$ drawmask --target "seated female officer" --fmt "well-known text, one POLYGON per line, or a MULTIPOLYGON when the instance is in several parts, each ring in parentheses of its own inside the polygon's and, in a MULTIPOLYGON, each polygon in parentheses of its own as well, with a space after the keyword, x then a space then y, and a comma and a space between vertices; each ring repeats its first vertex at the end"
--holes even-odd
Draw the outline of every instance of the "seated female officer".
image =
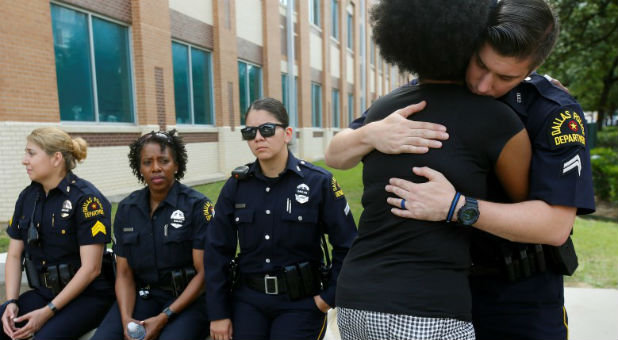
POLYGON ((246 126, 240 132, 258 161, 234 170, 235 176, 227 181, 217 201, 217 214, 209 228, 206 246, 206 275, 208 312, 211 320, 211 335, 213 339, 316 339, 323 337, 327 310, 334 305, 336 280, 344 257, 356 235, 355 223, 343 193, 333 176, 325 170, 294 157, 287 147, 292 137, 292 128, 288 126, 288 115, 282 104, 275 99, 266 98, 253 101, 246 115, 246 126), (332 274, 328 278, 320 272, 323 254, 320 242, 326 232, 333 249, 332 274), (240 245, 238 257, 238 283, 230 294, 231 283, 228 274, 228 266, 236 253, 237 239, 240 245))
POLYGON ((7 302, 1 306, 3 332, 0 338, 24 339, 33 335, 41 339, 75 339, 97 326, 107 311, 113 300, 111 285, 100 275, 105 244, 110 241, 110 204, 102 194, 90 183, 74 175, 71 171, 78 162, 86 157, 87 143, 81 138, 72 139, 66 132, 53 127, 35 129, 28 137, 23 163, 32 182, 20 193, 7 233, 11 237, 5 268, 7 302), (19 295, 22 271, 22 255, 31 290, 19 295))
POLYGON ((117 299, 92 339, 123 339, 123 334, 127 337, 127 324, 132 321, 144 325, 147 339, 204 339, 208 334, 208 322, 203 294, 204 282, 203 249, 206 226, 214 214, 213 205, 204 195, 178 182, 186 172, 187 155, 184 143, 173 130, 168 132, 151 132, 141 137, 131 144, 129 156, 130 165, 138 180, 146 184, 145 188, 134 192, 119 203, 114 223, 115 249, 117 263, 117 275, 115 288, 117 299))

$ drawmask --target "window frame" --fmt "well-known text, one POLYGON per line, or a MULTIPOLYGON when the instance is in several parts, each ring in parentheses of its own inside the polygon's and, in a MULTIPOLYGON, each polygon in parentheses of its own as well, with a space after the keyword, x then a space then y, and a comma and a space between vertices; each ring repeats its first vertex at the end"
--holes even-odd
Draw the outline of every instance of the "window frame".
POLYGON ((309 23, 314 26, 320 28, 321 24, 320 11, 320 0, 308 0, 309 2, 309 23), (315 7, 313 7, 317 5, 317 12, 315 7))
MULTIPOLYGON (((213 52, 207 49, 196 46, 176 39, 171 39, 172 43, 170 47, 173 47, 173 42, 187 47, 187 54, 189 86, 188 85, 189 92, 190 112, 191 123, 178 123, 176 120, 176 124, 182 126, 216 126, 214 83, 214 75, 213 52), (210 79, 207 79, 211 85, 210 88, 210 93, 211 101, 210 105, 212 124, 207 124, 195 123, 195 107, 193 85, 192 58, 191 49, 196 49, 210 55, 210 61, 208 66, 210 67, 210 79)), ((174 83, 174 90, 176 95, 176 89, 174 83)), ((172 73, 173 71, 173 59, 172 62, 172 73)), ((173 52, 172 54, 172 60, 173 58, 173 52)))
POLYGON ((317 128, 322 128, 322 116, 323 108, 322 89, 322 85, 318 83, 311 82, 311 97, 312 109, 311 113, 312 123, 312 127, 317 128), (319 104, 317 108, 314 105, 314 93, 318 96, 319 104))
POLYGON ((339 4, 340 4, 338 0, 331 0, 331 33, 330 35, 333 40, 338 41, 340 40, 339 13, 339 4))
MULTIPOLYGON (((250 65, 256 67, 260 69, 260 81, 259 92, 257 98, 263 98, 263 76, 264 78, 263 71, 263 66, 238 58, 237 61, 237 66, 236 70, 238 71, 238 64, 243 63, 246 65, 250 65)), ((245 94, 249 96, 246 98, 250 98, 250 90, 249 72, 246 72, 245 78, 246 84, 245 94)), ((247 108, 240 107, 239 112, 239 126, 245 125, 244 118, 243 116, 245 112, 244 112, 247 108)), ((238 84, 239 96, 239 106, 240 106, 242 94, 240 92, 240 83, 238 84)), ((240 79, 240 75, 239 73, 237 79, 240 79)), ((249 100, 248 104, 250 105, 251 101, 249 100)))
POLYGON ((354 50, 355 27, 354 24, 354 5, 350 3, 346 12, 347 16, 347 48, 348 50, 353 52, 354 50))
MULTIPOLYGON (((56 6, 78 12, 87 16, 88 36, 88 51, 90 59, 91 84, 93 99, 94 120, 62 120, 60 111, 59 113, 60 119, 60 124, 77 125, 97 124, 114 125, 128 125, 130 126, 139 125, 137 110, 137 95, 134 62, 133 57, 134 57, 132 33, 132 26, 124 22, 98 14, 94 12, 68 4, 55 1, 50 1, 50 23, 52 26, 52 35, 53 33, 53 18, 51 14, 51 5, 56 6), (127 29, 128 66, 130 79, 129 84, 131 88, 131 106, 130 104, 132 121, 126 122, 118 122, 100 121, 100 115, 96 69, 96 64, 93 27, 92 21, 92 17, 118 25, 127 29)), ((55 52, 54 53, 54 68, 56 67, 55 52)), ((56 69, 54 70, 56 77, 58 77, 56 69)), ((52 44, 55 45, 55 43, 52 36, 52 44)), ((58 85, 56 85, 57 93, 59 90, 58 85)), ((58 105, 60 106, 60 100, 58 97, 58 105)))
POLYGON ((332 108, 332 127, 335 128, 340 128, 341 126, 341 121, 340 116, 341 110, 340 93, 339 89, 335 88, 332 88, 331 92, 332 108))

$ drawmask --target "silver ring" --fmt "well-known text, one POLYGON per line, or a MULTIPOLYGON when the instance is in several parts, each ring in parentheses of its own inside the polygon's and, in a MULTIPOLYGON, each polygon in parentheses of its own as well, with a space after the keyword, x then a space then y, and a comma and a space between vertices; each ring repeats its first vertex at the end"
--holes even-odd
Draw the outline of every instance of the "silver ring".
POLYGON ((401 210, 402 209, 406 210, 404 209, 406 209, 405 204, 406 200, 404 199, 402 199, 400 203, 401 210))

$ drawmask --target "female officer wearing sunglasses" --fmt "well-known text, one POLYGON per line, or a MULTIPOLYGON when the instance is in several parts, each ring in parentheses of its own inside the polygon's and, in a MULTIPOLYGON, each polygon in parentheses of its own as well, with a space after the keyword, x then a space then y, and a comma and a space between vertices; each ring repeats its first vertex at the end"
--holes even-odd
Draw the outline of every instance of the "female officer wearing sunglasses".
POLYGON ((246 114, 246 127, 240 131, 257 160, 246 167, 237 168, 220 193, 216 207, 217 213, 209 228, 205 250, 206 284, 208 313, 211 320, 211 337, 216 340, 231 339, 316 339, 323 337, 326 319, 325 314, 334 303, 336 282, 342 261, 356 235, 356 228, 348 205, 341 189, 332 175, 323 169, 296 158, 287 148, 294 132, 288 125, 288 115, 282 104, 275 99, 265 98, 253 102, 246 114), (322 264, 321 237, 326 233, 332 246, 332 270, 331 274, 322 264), (229 266, 236 253, 237 240, 240 246, 237 275, 230 275, 229 266), (236 283, 231 282, 233 276, 237 277, 236 283))
POLYGON ((112 286, 100 275, 105 244, 110 241, 110 203, 91 183, 76 176, 71 171, 78 162, 86 157, 87 143, 81 138, 72 139, 66 132, 53 127, 35 129, 27 138, 25 153, 22 161, 32 182, 20 193, 7 233, 11 237, 5 268, 7 302, 0 308, 3 330, 0 334, 0 339, 24 339, 34 335, 38 339, 75 339, 97 326, 113 301, 112 286), (22 255, 31 290, 19 295, 22 270, 22 255))

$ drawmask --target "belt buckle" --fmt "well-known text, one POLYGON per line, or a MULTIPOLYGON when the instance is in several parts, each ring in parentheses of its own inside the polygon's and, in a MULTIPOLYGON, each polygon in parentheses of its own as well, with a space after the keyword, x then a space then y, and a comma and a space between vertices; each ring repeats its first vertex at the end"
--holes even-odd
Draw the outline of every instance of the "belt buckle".
POLYGON ((278 286, 278 281, 277 276, 271 276, 267 274, 264 277, 265 293, 271 295, 276 295, 279 293, 278 286), (271 283, 273 287, 273 289, 269 289, 269 283, 271 283))

